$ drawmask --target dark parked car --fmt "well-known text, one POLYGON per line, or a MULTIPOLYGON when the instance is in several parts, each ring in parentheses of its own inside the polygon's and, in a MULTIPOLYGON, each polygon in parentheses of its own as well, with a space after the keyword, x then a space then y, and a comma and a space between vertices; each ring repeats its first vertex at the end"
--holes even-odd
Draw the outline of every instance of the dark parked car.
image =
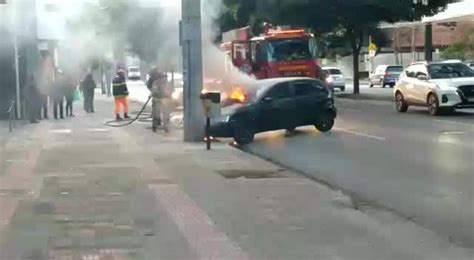
POLYGON ((369 84, 371 88, 375 85, 381 85, 384 89, 386 85, 389 85, 390 87, 394 87, 396 83, 398 78, 403 71, 403 67, 401 66, 397 66, 379 65, 378 67, 377 65, 375 72, 369 76, 369 84))
POLYGON ((247 86, 247 90, 250 94, 244 104, 238 104, 225 109, 222 117, 212 120, 211 125, 211 134, 216 137, 233 137, 236 142, 241 145, 247 144, 252 142, 256 133, 275 130, 285 129, 292 132, 298 126, 314 125, 320 132, 326 132, 332 129, 336 115, 336 110, 331 92, 325 84, 318 80, 307 78, 277 78, 257 81, 254 86, 247 86))

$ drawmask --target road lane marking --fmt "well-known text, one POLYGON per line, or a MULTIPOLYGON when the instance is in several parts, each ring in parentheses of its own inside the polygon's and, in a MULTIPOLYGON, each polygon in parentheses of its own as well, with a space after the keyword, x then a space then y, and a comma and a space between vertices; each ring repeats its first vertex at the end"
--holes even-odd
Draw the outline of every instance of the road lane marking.
POLYGON ((439 119, 435 119, 436 122, 438 122, 452 124, 456 125, 465 126, 474 127, 474 124, 459 122, 448 120, 439 119))
POLYGON ((72 130, 70 129, 58 129, 54 130, 50 130, 51 133, 60 134, 71 134, 72 132, 72 130))
POLYGON ((384 141, 388 140, 384 137, 382 137, 374 135, 364 133, 350 130, 341 128, 332 128, 337 131, 346 133, 351 134, 358 136, 363 137, 374 139, 380 141, 384 141))

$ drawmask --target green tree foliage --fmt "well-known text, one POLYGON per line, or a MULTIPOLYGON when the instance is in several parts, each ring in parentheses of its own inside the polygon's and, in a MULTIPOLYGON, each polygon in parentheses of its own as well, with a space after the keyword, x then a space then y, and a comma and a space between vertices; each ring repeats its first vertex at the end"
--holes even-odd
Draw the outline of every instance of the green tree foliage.
MULTIPOLYGON (((375 29, 380 22, 393 22, 414 20, 426 15, 432 15, 444 9, 446 5, 455 0, 429 0, 427 7, 420 4, 414 5, 412 0, 254 0, 255 4, 248 4, 249 0, 225 0, 225 4, 230 8, 223 16, 228 16, 221 21, 221 28, 226 29, 235 25, 250 25, 250 18, 257 16, 262 19, 267 19, 275 24, 281 24, 299 26, 313 29, 320 36, 324 33, 329 33, 329 37, 338 41, 343 40, 347 42, 353 56, 354 82, 354 93, 359 93, 359 57, 362 46, 368 44, 366 35, 375 29)), ((336 47, 341 49, 341 45, 336 47)))
POLYGON ((441 58, 445 59, 449 59, 470 60, 474 60, 474 28, 471 28, 462 39, 450 46, 443 50, 441 54, 441 58))

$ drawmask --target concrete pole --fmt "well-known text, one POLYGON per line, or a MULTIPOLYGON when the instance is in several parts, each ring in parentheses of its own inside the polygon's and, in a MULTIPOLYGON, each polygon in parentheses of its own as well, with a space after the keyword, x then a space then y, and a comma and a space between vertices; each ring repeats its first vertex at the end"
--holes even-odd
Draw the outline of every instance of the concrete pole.
POLYGON ((412 62, 415 62, 416 60, 416 29, 415 24, 413 24, 412 27, 411 45, 412 58, 412 62))
POLYGON ((425 60, 428 61, 432 61, 433 59, 433 40, 432 25, 431 23, 427 23, 425 26, 425 60))
POLYGON ((15 79, 16 85, 15 83, 16 89, 16 106, 17 118, 20 119, 22 114, 21 111, 20 85, 19 66, 19 59, 18 40, 18 36, 14 34, 14 49, 15 75, 15 79))
POLYGON ((205 120, 204 111, 200 97, 203 87, 203 72, 202 49, 201 9, 201 0, 182 0, 182 12, 181 35, 181 45, 183 49, 184 99, 184 141, 189 142, 200 142, 204 140, 205 120))

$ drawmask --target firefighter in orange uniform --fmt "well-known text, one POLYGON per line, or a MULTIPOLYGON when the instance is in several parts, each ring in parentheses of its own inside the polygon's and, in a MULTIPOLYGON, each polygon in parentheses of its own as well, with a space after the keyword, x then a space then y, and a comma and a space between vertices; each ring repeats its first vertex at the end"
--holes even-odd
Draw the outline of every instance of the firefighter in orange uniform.
POLYGON ((113 79, 113 93, 115 100, 115 107, 114 111, 116 116, 116 120, 118 121, 123 120, 121 116, 120 115, 121 110, 123 110, 124 116, 125 119, 129 119, 128 112, 128 102, 127 98, 129 94, 128 88, 127 87, 125 75, 125 71, 123 69, 119 69, 117 72, 117 76, 113 79))

